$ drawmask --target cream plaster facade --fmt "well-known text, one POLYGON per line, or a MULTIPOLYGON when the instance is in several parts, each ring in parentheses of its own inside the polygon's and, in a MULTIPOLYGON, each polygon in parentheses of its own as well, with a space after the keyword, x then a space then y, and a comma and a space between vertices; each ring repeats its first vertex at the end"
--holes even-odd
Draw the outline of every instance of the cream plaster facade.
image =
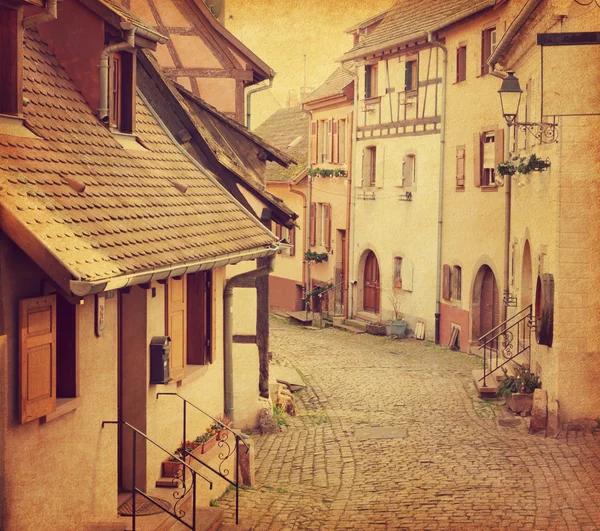
POLYGON ((419 320, 424 323, 427 339, 433 339, 435 330, 435 288, 436 264, 437 218, 439 191, 440 137, 441 53, 433 46, 419 48, 409 48, 402 55, 384 56, 377 61, 369 60, 356 70, 359 81, 355 105, 357 120, 355 132, 356 141, 354 154, 352 248, 350 253, 353 313, 362 315, 371 320, 390 320, 395 318, 394 305, 413 330, 419 320), (370 250, 374 253, 379 267, 379 311, 365 311, 365 261, 370 250), (365 97, 366 67, 376 71, 377 96, 365 97), (405 88, 405 72, 409 61, 416 61, 418 66, 413 88, 405 88), (368 158, 375 149, 375 167, 371 169, 368 158), (368 177, 374 170, 374 180, 368 177), (401 264, 395 265, 400 258, 401 264))

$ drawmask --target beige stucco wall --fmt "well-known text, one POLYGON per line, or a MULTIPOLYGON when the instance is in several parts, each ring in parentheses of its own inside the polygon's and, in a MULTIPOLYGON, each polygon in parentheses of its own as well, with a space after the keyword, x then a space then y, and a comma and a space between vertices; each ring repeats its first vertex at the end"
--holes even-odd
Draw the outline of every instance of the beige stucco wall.
MULTIPOLYGON (((446 34, 446 44, 449 59, 447 84, 445 170, 443 202, 442 264, 462 267, 462 301, 452 301, 452 305, 470 312, 469 338, 473 343, 479 334, 473 328, 473 301, 478 300, 481 280, 476 278, 481 266, 488 265, 495 276, 498 288, 500 319, 502 319, 502 295, 504 290, 505 186, 489 187, 475 187, 474 153, 475 149, 474 135, 506 128, 497 91, 500 87, 501 80, 488 74, 482 76, 480 72, 481 52, 481 33, 487 27, 496 26, 498 41, 504 33, 506 21, 511 19, 504 5, 449 28, 446 34), (465 146, 465 190, 458 190, 456 186, 456 160, 457 146, 465 146), (456 51, 459 45, 467 45, 466 80, 456 83, 456 51)), ((442 305, 451 303, 442 299, 442 305)))
MULTIPOLYGON (((327 203, 331 204, 331 245, 328 261, 314 264, 310 267, 310 276, 312 284, 329 283, 336 284, 336 269, 342 269, 342 256, 344 252, 341 239, 337 231, 347 231, 347 215, 349 191, 349 177, 318 177, 310 177, 309 192, 312 204, 327 203)), ((351 130, 353 103, 349 101, 342 104, 321 106, 311 112, 311 121, 334 120, 346 120, 346 162, 342 163, 319 162, 311 164, 313 168, 329 169, 333 170, 338 169, 348 171, 348 162, 352 152, 351 145, 352 132, 351 130)), ((317 207, 317 240, 316 245, 311 247, 312 251, 323 253, 328 251, 319 239, 320 227, 319 210, 317 207)), ((346 246, 348 241, 346 233, 346 246)), ((311 155, 310 159, 315 158, 311 155)))
MULTIPOLYGON (((558 400, 562 422, 583 417, 597 418, 600 414, 600 394, 597 383, 600 373, 596 360, 600 347, 597 323, 600 312, 600 304, 595 285, 600 273, 596 265, 599 248, 598 214, 599 188, 596 177, 600 168, 594 139, 600 128, 600 117, 565 117, 558 118, 558 144, 544 145, 529 141, 526 147, 521 139, 519 146, 524 154, 535 153, 543 158, 548 157, 553 165, 547 173, 534 173, 528 178, 518 178, 520 185, 513 187, 512 233, 515 246, 515 290, 522 300, 520 271, 525 238, 529 240, 532 249, 533 289, 532 298, 535 302, 535 284, 538 272, 553 274, 555 285, 554 308, 554 339, 552 348, 538 345, 533 340, 532 367, 540 376, 551 401, 558 400)), ((551 92, 546 86, 544 93, 544 107, 559 113, 581 112, 600 113, 600 96, 595 84, 588 81, 600 75, 596 61, 590 61, 590 47, 569 47, 561 49, 547 48, 544 55, 545 83, 552 82, 551 92), (558 67, 565 52, 569 57, 569 69, 558 67), (574 73, 582 82, 575 87, 572 82, 574 73), (573 109, 578 104, 585 104, 583 109, 573 109)), ((539 47, 530 47, 537 33, 558 31, 556 13, 568 15, 560 22, 560 32, 596 31, 595 22, 588 7, 561 0, 543 2, 536 13, 535 24, 525 28, 508 56, 507 65, 516 71, 522 86, 532 79, 533 116, 527 117, 532 121, 539 121, 540 87, 541 83, 539 47)))
POLYGON ((415 118, 435 120, 438 84, 432 81, 440 77, 438 52, 427 50, 378 62, 378 83, 380 99, 364 101, 364 65, 357 69, 359 88, 357 92, 357 125, 354 158, 354 219, 352 225, 351 273, 353 308, 355 314, 364 309, 364 268, 367 251, 372 250, 377 257, 380 273, 380 315, 374 317, 386 321, 394 318, 394 302, 413 330, 418 320, 424 321, 427 339, 433 339, 435 330, 435 291, 438 201, 439 193, 440 138, 433 123, 416 125, 415 118), (419 91, 416 97, 407 99, 404 90, 405 62, 419 55, 419 91), (369 187, 363 176, 363 153, 367 147, 376 147, 376 187, 369 187), (408 154, 416 157, 416 183, 402 183, 403 161, 408 154), (403 289, 394 288, 394 257, 402 257, 403 289), (412 201, 401 201, 399 196, 412 193, 412 201))
POLYGON ((84 304, 77 307, 79 323, 79 372, 80 404, 75 410, 46 423, 35 420, 23 425, 18 423, 18 340, 18 303, 20 299, 41 296, 41 281, 45 275, 15 246, 2 235, 2 271, 3 333, 8 335, 6 373, 2 375, 2 396, 0 401, 6 406, 7 418, 4 440, 5 502, 6 519, 3 528, 8 531, 26 529, 51 529, 80 530, 86 522, 115 520, 117 500, 117 431, 115 426, 100 427, 103 420, 115 420, 117 415, 117 345, 116 328, 117 310, 116 299, 106 299, 106 327, 104 335, 98 339, 94 332, 94 297, 85 297, 84 304), (60 492, 61 496, 52 496, 52 503, 48 504, 48 492, 60 492))
MULTIPOLYGON (((304 200, 302 196, 290 191, 288 183, 268 183, 267 184, 267 190, 283 201, 291 209, 300 216, 296 221, 297 225, 296 230, 296 251, 295 256, 290 256, 288 252, 283 252, 276 257, 274 271, 272 275, 282 278, 294 280, 300 285, 302 282, 302 266, 306 234, 305 229, 305 217, 304 200)), ((294 189, 302 193, 307 197, 307 180, 306 178, 296 185, 293 185, 294 189)))

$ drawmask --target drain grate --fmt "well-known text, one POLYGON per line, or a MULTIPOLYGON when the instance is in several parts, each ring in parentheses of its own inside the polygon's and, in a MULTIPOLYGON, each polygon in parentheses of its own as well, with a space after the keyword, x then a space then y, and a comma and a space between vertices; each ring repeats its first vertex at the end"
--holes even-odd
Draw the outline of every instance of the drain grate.
MULTIPOLYGON (((172 505, 166 500, 155 497, 149 497, 156 503, 153 503, 140 495, 136 495, 136 516, 144 516, 162 513, 161 507, 166 510, 172 510, 172 505), (156 504, 160 505, 159 508, 156 504)), ((130 497, 118 507, 118 513, 122 516, 133 516, 133 502, 132 504, 133 496, 130 497)))

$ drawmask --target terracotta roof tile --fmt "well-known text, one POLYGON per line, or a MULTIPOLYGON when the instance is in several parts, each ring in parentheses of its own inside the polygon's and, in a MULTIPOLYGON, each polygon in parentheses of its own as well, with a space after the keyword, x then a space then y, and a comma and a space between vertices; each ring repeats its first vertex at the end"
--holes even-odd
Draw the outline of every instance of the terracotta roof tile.
POLYGON ((256 129, 256 133, 268 142, 293 157, 299 164, 291 165, 286 169, 272 162, 267 163, 267 182, 289 182, 299 175, 307 166, 309 142, 308 134, 310 121, 307 113, 302 111, 300 106, 289 108, 283 108, 275 113, 256 129))
POLYGON ((303 103, 306 103, 341 94, 343 93, 343 89, 354 81, 354 76, 352 75, 342 67, 338 67, 329 77, 324 83, 307 96, 303 103))
POLYGON ((397 44, 422 36, 430 30, 439 29, 464 14, 465 17, 495 4, 497 0, 421 0, 417 2, 413 0, 399 0, 386 13, 383 19, 372 33, 362 39, 357 45, 344 55, 343 59, 347 60, 369 51, 375 51, 388 45, 397 44))
POLYGON ((4 191, 0 198, 0 207, 8 211, 37 238, 73 275, 83 280, 94 281, 189 261, 216 258, 224 254, 260 249, 274 242, 275 238, 227 194, 206 171, 201 171, 175 145, 152 114, 142 97, 138 96, 137 132, 149 150, 125 150, 96 118, 80 93, 35 31, 27 29, 24 50, 24 93, 31 101, 24 111, 26 123, 40 138, 23 138, 0 135, 0 185, 4 191), (184 195, 175 186, 174 181, 188 187, 184 195), (73 187, 86 186, 80 194, 73 187))

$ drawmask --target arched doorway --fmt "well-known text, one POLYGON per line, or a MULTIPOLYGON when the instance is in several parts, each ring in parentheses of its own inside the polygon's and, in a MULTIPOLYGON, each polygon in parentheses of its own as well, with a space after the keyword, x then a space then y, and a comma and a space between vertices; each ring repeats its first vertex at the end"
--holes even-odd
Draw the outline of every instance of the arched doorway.
POLYGON ((479 338, 499 324, 499 304, 498 289, 494 273, 488 266, 483 266, 483 274, 481 282, 480 310, 479 331, 479 338))
POLYGON ((527 240, 525 243, 523 254, 521 282, 521 308, 524 308, 532 304, 533 299, 532 296, 532 265, 529 241, 527 240))
POLYGON ((370 250, 365 260, 364 279, 364 295, 363 306, 365 311, 377 314, 379 313, 380 305, 380 277, 378 263, 375 254, 370 250))

